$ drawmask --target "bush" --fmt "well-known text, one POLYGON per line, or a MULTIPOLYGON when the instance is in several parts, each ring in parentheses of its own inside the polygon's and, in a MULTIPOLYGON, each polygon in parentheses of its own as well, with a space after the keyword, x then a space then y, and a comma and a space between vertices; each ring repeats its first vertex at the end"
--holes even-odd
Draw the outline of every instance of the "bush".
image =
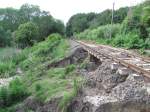
MULTIPOLYGON (((0 77, 8 77, 8 76, 12 76, 16 74, 16 66, 18 65, 28 57, 28 51, 27 50, 21 51, 21 52, 17 52, 17 51, 16 52, 8 53, 8 55, 7 56, 5 56, 7 53, 6 54, 4 54, 4 58, 2 54, 2 58, 0 59, 0 77)), ((8 51, 11 52, 10 50, 6 50, 6 52, 8 51)))
POLYGON ((0 77, 5 76, 6 77, 10 75, 9 72, 11 72, 15 67, 15 63, 14 63, 11 61, 8 61, 4 62, 0 62, 0 77))
POLYGON ((135 49, 144 48, 148 48, 148 43, 144 43, 147 41, 143 41, 145 40, 139 38, 139 36, 135 33, 127 33, 129 34, 122 35, 118 34, 113 40, 112 38, 112 45, 119 47, 125 47, 129 49, 135 49))
POLYGON ((15 80, 11 81, 11 82, 8 87, 4 87, 0 88, 0 106, 6 107, 4 106, 9 106, 17 102, 22 100, 29 95, 27 91, 27 89, 25 85, 17 78, 15 80))
POLYGON ((21 24, 18 29, 14 32, 14 37, 15 41, 18 45, 18 47, 23 48, 30 46, 32 46, 38 39, 39 34, 38 33, 38 26, 31 22, 26 22, 28 23, 21 24))
POLYGON ((32 50, 34 55, 39 56, 44 56, 51 52, 53 52, 53 48, 57 46, 60 42, 60 40, 63 38, 58 34, 53 34, 49 36, 48 36, 46 40, 40 43, 38 43, 33 47, 30 49, 32 50))
POLYGON ((79 34, 77 34, 77 38, 82 39, 87 39, 94 40, 100 38, 102 38, 107 39, 111 37, 109 36, 114 37, 115 37, 116 34, 120 32, 121 25, 120 24, 117 24, 113 25, 109 25, 101 26, 95 29, 91 30, 87 29, 89 30, 86 30, 83 32, 79 34))
POLYGON ((0 47, 10 46, 12 44, 11 33, 9 30, 7 31, 4 30, 3 27, 0 26, 0 47))
POLYGON ((146 49, 150 49, 150 38, 148 38, 145 40, 144 47, 146 49))
POLYGON ((68 74, 74 70, 75 70, 76 66, 75 68, 75 65, 71 65, 67 66, 65 70, 65 74, 68 74))
POLYGON ((59 108, 63 111, 61 112, 66 112, 67 110, 67 106, 69 103, 69 101, 70 103, 72 99, 77 96, 79 89, 80 85, 79 87, 80 83, 79 85, 79 80, 78 82, 75 78, 74 81, 73 85, 74 83, 73 87, 73 91, 69 92, 65 92, 64 95, 59 104, 59 108))

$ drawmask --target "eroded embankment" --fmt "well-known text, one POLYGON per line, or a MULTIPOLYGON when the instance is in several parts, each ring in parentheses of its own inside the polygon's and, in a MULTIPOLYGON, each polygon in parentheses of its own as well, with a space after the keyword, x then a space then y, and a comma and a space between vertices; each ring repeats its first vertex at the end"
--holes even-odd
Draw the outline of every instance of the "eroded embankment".
MULTIPOLYGON (((67 112, 150 112, 150 97, 149 86, 144 82, 144 78, 130 70, 129 70, 127 74, 120 74, 117 69, 112 69, 111 66, 113 62, 111 60, 107 59, 106 59, 102 61, 101 62, 88 55, 86 51, 82 49, 82 47, 75 43, 71 41, 70 40, 71 47, 69 56, 59 61, 50 64, 46 67, 49 69, 57 67, 64 67, 71 64, 76 64, 77 66, 76 72, 80 74, 85 78, 85 82, 81 89, 80 89, 78 94, 70 103, 66 105, 67 107, 67 112)), ((34 111, 39 112, 62 112, 62 110, 59 110, 59 105, 61 98, 62 100, 62 95, 61 97, 54 98, 48 102, 44 103, 39 102, 35 100, 31 97, 26 99, 23 103, 23 105, 17 108, 17 112, 23 112, 28 108, 34 111)), ((119 68, 122 68, 124 66, 119 65, 119 68)))
MULTIPOLYGON (((148 84, 144 82, 144 78, 140 75, 135 73, 131 70, 128 69, 128 72, 125 74, 120 74, 117 69, 112 69, 111 66, 113 62, 108 59, 106 59, 102 61, 100 66, 98 66, 96 70, 89 72, 84 72, 83 74, 87 80, 86 83, 77 97, 71 102, 70 106, 68 106, 68 112, 150 112, 150 99, 149 84, 148 84)), ((120 68, 124 67, 120 65, 119 68, 120 68)), ((86 71, 86 70, 87 69, 83 70, 86 71)))
MULTIPOLYGON (((64 79, 62 76, 63 80, 68 81, 68 82, 65 87, 63 87, 62 91, 58 92, 57 92, 56 96, 55 94, 50 98, 48 99, 51 99, 44 102, 40 101, 37 97, 36 99, 35 96, 31 96, 26 99, 19 105, 17 107, 16 111, 19 112, 25 112, 29 110, 32 110, 34 112, 62 112, 63 109, 60 106, 60 104, 62 100, 64 97, 64 91, 71 93, 74 88, 73 84, 72 84, 74 80, 73 79, 79 78, 78 73, 79 70, 78 69, 85 59, 87 58, 88 54, 88 53, 79 46, 75 44, 76 45, 71 44, 74 46, 70 46, 69 54, 65 58, 55 62, 48 64, 47 63, 45 67, 46 71, 51 70, 60 69, 58 68, 68 70, 66 69, 69 65, 73 65, 75 66, 75 70, 68 75, 66 70, 65 73, 64 73, 66 77, 64 79)), ((55 84, 59 83, 62 79, 58 79, 56 80, 52 77, 51 77, 55 84)), ((56 76, 57 75, 63 74, 63 73, 56 72, 56 76)), ((69 103, 64 103, 63 106, 67 105, 69 103)), ((51 72, 50 75, 52 75, 55 73, 51 72)), ((41 79, 42 82, 45 79, 41 79)), ((45 90, 45 92, 48 92, 48 90, 45 90)), ((67 97, 69 97, 70 94, 69 93, 67 97)), ((48 85, 42 85, 44 86, 48 86, 48 85)), ((59 88, 61 87, 57 86, 59 90, 59 88)), ((49 85, 49 86, 50 89, 51 85, 49 85)), ((44 97, 44 92, 43 95, 44 97)), ((51 81, 50 79, 49 81, 51 81)))

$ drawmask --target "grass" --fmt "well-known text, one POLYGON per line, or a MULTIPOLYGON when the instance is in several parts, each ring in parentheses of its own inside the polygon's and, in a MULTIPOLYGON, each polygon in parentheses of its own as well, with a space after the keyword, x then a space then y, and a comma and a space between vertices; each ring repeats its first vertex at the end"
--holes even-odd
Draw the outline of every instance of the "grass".
POLYGON ((9 48, 0 48, 0 60, 3 60, 4 58, 13 56, 13 55, 18 53, 19 52, 21 51, 15 48, 11 48, 7 47, 9 48))
POLYGON ((64 95, 59 104, 59 108, 60 108, 62 112, 66 112, 67 110, 67 106, 73 98, 77 96, 81 83, 80 85, 81 82, 78 80, 76 79, 72 80, 75 81, 73 83, 73 87, 72 91, 66 92, 65 91, 64 95))
POLYGON ((150 39, 148 38, 144 39, 140 38, 137 32, 135 31, 130 32, 126 33, 127 34, 121 32, 121 25, 117 24, 112 26, 109 25, 101 26, 95 29, 89 29, 76 35, 77 39, 86 40, 94 41, 95 42, 99 44, 107 44, 117 47, 123 47, 129 49, 150 49, 150 39), (110 40, 110 34, 109 29, 110 27, 111 31, 112 38, 110 40))
POLYGON ((20 101, 25 98, 29 95, 26 89, 26 87, 22 82, 20 79, 16 78, 15 80, 11 81, 9 85, 8 86, 4 86, 0 88, 0 102, 1 100, 0 106, 2 107, 6 107, 11 105, 19 101, 20 101))
MULTIPOLYGON (((27 88, 26 89, 30 95, 35 97, 38 100, 45 102, 49 101, 52 98, 59 97, 63 97, 63 98, 61 102, 65 102, 62 104, 63 106, 72 99, 75 94, 74 80, 76 77, 78 81, 82 79, 78 76, 77 77, 75 72, 76 66, 74 65, 69 65, 65 67, 61 68, 53 68, 49 69, 48 70, 47 65, 53 63, 51 62, 57 61, 65 57, 68 52, 69 45, 67 40, 63 39, 64 38, 57 34, 53 34, 48 37, 45 41, 35 44, 34 46, 30 48, 26 48, 16 55, 13 56, 7 60, 3 60, 4 64, 7 64, 6 69, 3 64, 3 71, 0 71, 6 74, 7 72, 5 71, 9 71, 8 75, 9 75, 14 72, 10 71, 13 70, 15 71, 17 67, 20 67, 24 73, 22 74, 25 74, 21 77, 23 85, 27 88), (71 95, 66 98, 64 97, 67 97, 66 93, 71 93, 71 95), (63 99, 66 100, 68 101, 63 101, 63 99)), ((11 106, 6 108, 7 109, 11 109, 11 106)))

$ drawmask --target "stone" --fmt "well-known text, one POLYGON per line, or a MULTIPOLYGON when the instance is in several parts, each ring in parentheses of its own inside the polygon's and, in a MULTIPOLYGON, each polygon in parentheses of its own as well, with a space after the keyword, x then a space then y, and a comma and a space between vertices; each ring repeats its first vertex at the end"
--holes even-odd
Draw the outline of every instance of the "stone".
POLYGON ((130 74, 133 75, 134 79, 138 81, 143 81, 143 79, 144 81, 143 76, 136 74, 130 74))
POLYGON ((111 70, 117 70, 119 66, 119 64, 117 63, 112 63, 111 66, 111 70))
POLYGON ((145 86, 148 93, 150 96, 150 83, 146 83, 145 86))
POLYGON ((128 75, 129 74, 129 70, 127 68, 123 67, 124 68, 119 68, 118 71, 119 74, 122 75, 128 75))

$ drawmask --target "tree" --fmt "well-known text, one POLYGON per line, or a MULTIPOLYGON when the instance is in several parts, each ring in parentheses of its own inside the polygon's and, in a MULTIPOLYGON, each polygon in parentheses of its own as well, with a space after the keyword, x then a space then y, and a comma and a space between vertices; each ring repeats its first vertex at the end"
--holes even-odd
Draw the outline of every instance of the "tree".
POLYGON ((0 27, 1 25, 4 29, 4 30, 8 31, 7 30, 15 31, 19 25, 19 19, 18 10, 11 8, 6 8, 4 9, 0 9, 0 27))
POLYGON ((23 4, 19 10, 20 19, 19 17, 20 21, 20 23, 24 23, 29 21, 33 21, 35 19, 39 18, 41 15, 41 11, 39 7, 39 6, 27 4, 23 4))
POLYGON ((11 32, 9 30, 7 31, 4 30, 3 27, 0 27, 0 47, 10 46, 11 44, 11 32))
POLYGON ((83 31, 88 28, 88 26, 87 15, 85 14, 77 14, 73 16, 72 16, 68 22, 67 25, 66 30, 68 31, 66 32, 67 36, 70 36, 74 34, 72 33, 78 33, 83 31))
MULTIPOLYGON (((84 14, 86 13, 80 13, 72 16, 67 23, 66 30, 66 32, 67 36, 71 36, 75 33, 79 33, 84 31, 84 30, 89 28, 91 29, 96 28, 102 25, 110 24, 111 23, 112 15, 112 11, 108 9, 102 12, 97 14, 95 13, 90 13, 84 14)), ((124 7, 126 8, 121 8, 115 11, 114 12, 114 23, 121 23, 127 15, 128 9, 128 7, 124 7)))
POLYGON ((142 20, 143 18, 143 21, 145 24, 146 25, 149 27, 150 27, 150 6, 146 6, 148 7, 144 7, 143 10, 144 14, 142 20))
POLYGON ((28 23, 21 24, 18 29, 14 32, 14 37, 15 41, 18 45, 19 47, 24 48, 30 46, 31 46, 37 41, 39 36, 38 31, 38 26, 36 25, 32 22, 26 22, 28 23))
POLYGON ((35 21, 36 23, 39 27, 39 31, 40 39, 39 37, 40 41, 43 40, 48 36, 53 33, 55 33, 64 34, 65 30, 64 32, 65 28, 64 25, 60 20, 56 20, 50 15, 45 15, 47 16, 43 15, 45 16, 41 16, 38 21, 35 21))

